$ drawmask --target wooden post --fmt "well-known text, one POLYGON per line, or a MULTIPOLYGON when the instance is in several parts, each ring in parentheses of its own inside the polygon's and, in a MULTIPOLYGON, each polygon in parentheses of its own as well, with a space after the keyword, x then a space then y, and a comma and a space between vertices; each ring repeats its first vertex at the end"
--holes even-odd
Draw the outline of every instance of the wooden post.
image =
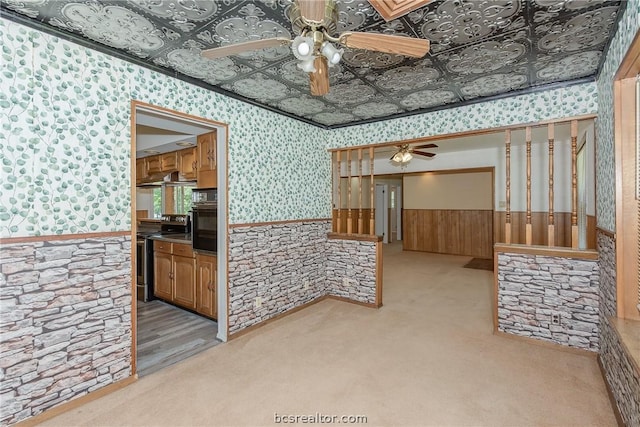
POLYGON ((350 148, 347 152, 347 174, 348 178, 347 195, 348 212, 347 219, 347 233, 350 234, 353 232, 352 216, 351 201, 351 161, 352 157, 350 148))
POLYGON ((336 233, 342 233, 342 228, 341 223, 342 217, 341 212, 342 214, 341 189, 341 151, 337 151, 337 168, 338 172, 337 187, 338 194, 337 195, 337 206, 338 210, 337 215, 337 222, 336 233))
POLYGON ((526 214, 525 241, 526 245, 532 245, 532 235, 531 212, 531 127, 527 126, 525 131, 526 151, 526 195, 527 201, 526 214))
POLYGON ((370 166, 370 223, 369 228, 370 226, 369 235, 375 235, 375 219, 374 190, 374 148, 370 146, 369 150, 370 166))
POLYGON ((359 187, 358 191, 359 201, 358 224, 358 234, 363 234, 364 229, 362 203, 363 205, 362 188, 362 180, 363 178, 362 173, 363 167, 362 163, 363 159, 363 150, 361 147, 358 151, 358 181, 359 187))
POLYGON ((552 123, 548 125, 548 135, 549 179, 549 197, 548 220, 548 246, 550 247, 555 246, 555 236, 554 213, 554 124, 552 123))
POLYGON ((505 243, 510 244, 511 242, 511 220, 510 197, 510 165, 511 143, 511 132, 508 128, 505 132, 505 143, 506 165, 506 203, 505 226, 505 243))
POLYGON ((577 208, 578 203, 577 198, 577 142, 578 124, 577 120, 571 120, 571 151, 572 173, 572 201, 571 224, 571 245, 573 249, 578 249, 578 231, 577 208))

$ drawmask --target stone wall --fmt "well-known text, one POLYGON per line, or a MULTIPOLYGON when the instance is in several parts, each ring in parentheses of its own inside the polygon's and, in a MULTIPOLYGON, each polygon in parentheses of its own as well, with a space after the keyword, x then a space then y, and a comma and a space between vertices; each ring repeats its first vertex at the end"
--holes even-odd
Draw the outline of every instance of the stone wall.
POLYGON ((326 269, 327 279, 327 294, 369 304, 377 304, 376 297, 376 268, 377 242, 330 239, 327 243, 327 265, 326 269))
POLYGON ((8 425, 38 414, 49 408, 130 376, 131 352, 131 282, 130 237, 95 238, 9 244, 3 244, 0 253, 0 399, 1 425, 8 425))
POLYGON ((601 344, 600 355, 606 378, 614 396, 619 411, 627 426, 640 426, 640 376, 637 370, 633 368, 632 361, 620 341, 620 337, 611 324, 611 317, 616 315, 616 247, 614 238, 602 232, 598 232, 597 240, 601 275, 600 288, 600 340, 601 344))
POLYGON ((326 289, 325 256, 327 237, 331 224, 328 220, 316 221, 285 223, 256 226, 234 227, 229 230, 229 250, 230 254, 228 263, 229 281, 229 333, 233 334, 249 326, 259 323, 324 295, 326 289), (256 297, 261 298, 261 305, 256 304, 256 297))
POLYGON ((597 261, 589 260, 526 254, 502 253, 498 254, 498 330, 504 332, 553 342, 567 346, 595 351, 599 349, 599 289, 599 267, 597 261), (553 324, 552 319, 553 314, 559 316, 560 324, 553 324))

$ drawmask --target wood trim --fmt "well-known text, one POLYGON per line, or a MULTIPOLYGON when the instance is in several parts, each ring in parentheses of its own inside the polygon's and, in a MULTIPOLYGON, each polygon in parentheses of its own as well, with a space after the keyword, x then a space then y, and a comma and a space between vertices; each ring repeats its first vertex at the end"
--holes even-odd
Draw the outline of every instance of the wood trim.
POLYGON ((525 127, 526 151, 526 216, 525 239, 527 245, 532 245, 532 237, 531 214, 532 209, 531 190, 531 171, 532 167, 531 160, 531 127, 525 127))
POLYGON ((378 242, 382 241, 382 236, 362 234, 357 234, 339 233, 331 232, 326 235, 329 240, 344 240, 361 241, 378 242))
POLYGON ((308 219, 304 219, 288 220, 265 222, 249 223, 229 224, 228 227, 229 229, 245 227, 253 227, 273 225, 290 224, 294 223, 309 222, 332 221, 332 218, 312 218, 308 219))
POLYGON ((550 248, 546 246, 532 246, 517 244, 494 244, 494 253, 515 253, 546 256, 593 260, 598 260, 599 255, 597 251, 593 250, 578 250, 570 248, 550 248))
MULTIPOLYGON (((86 233, 72 234, 50 235, 36 236, 14 237, 0 238, 0 245, 21 243, 38 242, 58 241, 82 239, 117 237, 121 237, 131 235, 135 238, 135 232, 132 230, 127 230, 125 231, 102 232, 86 233)), ((132 227, 134 222, 133 220, 132 227)))
POLYGON ((138 224, 133 217, 137 207, 137 196, 136 191, 137 173, 135 160, 137 149, 137 117, 136 104, 134 100, 131 101, 130 128, 130 194, 131 200, 132 224, 131 235, 132 233, 131 252, 131 306, 130 310, 131 314, 131 373, 135 375, 137 372, 137 243, 135 239, 138 224))
MULTIPOLYGON (((205 124, 210 126, 212 125, 216 127, 222 127, 228 130, 228 124, 214 120, 201 117, 181 112, 167 108, 137 100, 132 100, 131 105, 132 111, 135 111, 137 107, 144 109, 167 114, 174 117, 178 117, 189 120, 205 124)), ((133 121, 134 127, 135 129, 135 121, 133 121)))
POLYGON ((616 233, 600 227, 598 226, 596 226, 596 231, 609 237, 614 240, 616 240, 616 233))
POLYGON ((625 427, 625 424, 623 420, 613 393, 611 386, 606 376, 606 372, 602 362, 601 355, 597 355, 597 360, 601 375, 604 381, 607 392, 608 398, 615 416, 618 427, 625 427))
POLYGON ((555 246, 554 199, 554 145, 555 133, 554 124, 548 124, 548 157, 549 167, 548 174, 549 174, 548 183, 549 188, 548 193, 548 238, 548 246, 555 246))
POLYGON ((499 291, 498 268, 499 266, 497 252, 494 251, 493 259, 494 265, 494 270, 493 268, 494 276, 493 292, 494 294, 492 299, 493 317, 493 327, 494 333, 498 331, 499 322, 498 311, 498 299, 499 291))
POLYGON ((370 0, 370 3, 383 18, 387 22, 400 17, 409 13, 416 9, 426 5, 435 0, 370 0))
POLYGON ((469 173, 493 172, 496 167, 491 166, 489 167, 461 168, 457 169, 449 169, 441 170, 425 171, 405 173, 401 175, 404 177, 407 176, 417 176, 429 174, 434 175, 458 174, 469 173))
POLYGON ((308 302, 276 315, 259 323, 249 326, 239 331, 232 334, 228 335, 228 341, 236 339, 266 325, 302 310, 313 305, 318 303, 328 298, 329 296, 325 295, 316 298, 308 302))
MULTIPOLYGON (((556 124, 569 122, 572 120, 577 120, 579 121, 593 119, 597 118, 597 114, 586 114, 576 116, 554 119, 504 126, 459 132, 442 135, 435 135, 404 140, 398 140, 390 142, 381 142, 369 144, 358 145, 359 148, 380 148, 406 144, 413 144, 430 142, 438 140, 441 141, 455 138, 473 136, 483 135, 491 133, 495 133, 509 129, 514 130, 523 128, 526 126, 536 127, 546 125, 552 123, 556 124)), ((346 147, 328 148, 328 152, 340 151, 344 151, 346 147)))
POLYGON ((353 300, 343 297, 331 295, 326 295, 325 298, 326 299, 334 300, 344 302, 361 306, 368 308, 377 308, 381 307, 381 303, 380 305, 353 300))
POLYGON ((341 227, 342 220, 341 216, 342 204, 342 196, 341 181, 342 177, 341 164, 341 156, 342 152, 338 151, 336 154, 337 158, 337 168, 338 172, 337 181, 337 207, 338 211, 337 226, 336 230, 338 233, 342 232, 341 227))
POLYGON ((572 210, 571 215, 572 235, 571 244, 572 248, 577 249, 579 244, 578 233, 578 224, 577 213, 578 205, 577 182, 577 143, 578 123, 576 119, 571 122, 571 166, 572 180, 571 178, 572 186, 572 210))
POLYGON ((358 148, 358 194, 359 198, 358 203, 358 223, 357 232, 359 234, 363 234, 364 230, 363 215, 363 190, 362 186, 363 178, 362 174, 363 170, 363 150, 358 148))
MULTIPOLYGON (((505 151, 506 191, 506 206, 505 229, 505 237, 507 243, 511 243, 511 181, 510 177, 511 163, 511 130, 507 129, 505 132, 505 151)), ((495 187, 495 180, 494 185, 495 187)), ((495 197, 494 202, 495 204, 495 197)))
MULTIPOLYGON (((494 211, 494 243, 526 244, 525 233, 526 212, 522 211, 511 211, 511 241, 507 242, 505 234, 501 225, 504 224, 506 213, 503 211, 494 211)), ((555 212, 553 229, 554 237, 554 243, 553 247, 571 247, 571 235, 570 212, 555 212)), ((531 224, 532 232, 532 246, 540 245, 549 246, 549 239, 548 212, 533 211, 531 224)), ((595 222, 592 216, 587 216, 587 238, 591 237, 592 241, 587 240, 587 249, 596 249, 595 238, 595 222)))
POLYGON ((640 73, 640 32, 637 32, 631 44, 614 77, 614 80, 620 80, 634 77, 640 73))
MULTIPOLYGON (((614 81, 614 126, 615 150, 614 154, 615 164, 615 209, 616 245, 616 271, 617 283, 616 287, 617 315, 621 318, 640 320, 640 312, 637 308, 639 297, 638 292, 638 244, 637 240, 638 226, 638 202, 635 198, 637 166, 636 161, 636 131, 635 127, 636 115, 636 81, 635 77, 614 81)), ((634 40, 640 44, 640 39, 634 40)), ((630 51, 635 50, 632 45, 630 51)))
POLYGON ((375 193, 374 178, 374 151, 373 147, 369 147, 370 172, 370 207, 371 211, 369 229, 371 235, 375 235, 375 202, 374 197, 375 193))
POLYGON ((539 346, 562 352, 569 353, 585 357, 596 359, 599 353, 587 350, 566 346, 556 343, 519 335, 511 334, 500 331, 494 331, 494 335, 496 336, 539 346))
POLYGON ((347 150, 347 176, 348 180, 347 187, 347 234, 353 234, 352 212, 351 201, 352 201, 351 192, 352 194, 351 187, 351 163, 352 161, 351 150, 347 150))
POLYGON ((381 307, 383 303, 383 244, 381 240, 376 241, 376 306, 381 307))
POLYGON ((46 421, 87 404, 88 403, 95 400, 117 391, 137 381, 137 375, 133 375, 108 385, 89 393, 60 404, 37 415, 15 424, 14 427, 29 427, 36 426, 46 421))

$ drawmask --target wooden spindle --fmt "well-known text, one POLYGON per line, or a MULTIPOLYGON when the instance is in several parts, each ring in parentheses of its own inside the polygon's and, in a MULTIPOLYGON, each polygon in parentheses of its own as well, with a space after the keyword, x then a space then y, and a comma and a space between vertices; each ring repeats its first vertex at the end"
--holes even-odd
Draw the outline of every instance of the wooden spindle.
POLYGON ((347 215, 347 233, 350 234, 353 232, 352 216, 351 201, 351 162, 352 158, 351 154, 351 150, 347 150, 347 174, 348 178, 347 197, 348 210, 347 215))
POLYGON ((548 221, 548 246, 555 246, 555 236, 554 213, 554 124, 552 123, 548 125, 548 146, 549 168, 549 198, 548 221))
POLYGON ((526 212, 525 241, 526 245, 532 245, 532 235, 531 212, 531 127, 527 126, 525 131, 526 151, 526 197, 527 203, 526 212))
POLYGON ((342 183, 341 173, 342 175, 341 168, 341 151, 337 151, 337 169, 338 173, 337 186, 337 204, 338 208, 337 217, 337 233, 342 233, 342 226, 341 222, 342 218, 342 200, 341 196, 342 190, 341 181, 342 183))
POLYGON ((578 231, 577 208, 578 204, 577 183, 577 142, 578 124, 577 120, 571 120, 571 151, 572 173, 572 201, 571 224, 571 244, 572 248, 577 249, 578 247, 578 231))
POLYGON ((363 150, 361 147, 358 151, 358 185, 359 183, 358 191, 359 201, 358 224, 358 234, 363 234, 364 229, 363 218, 363 211, 362 207, 363 203, 362 186, 363 175, 362 177, 363 163, 362 165, 363 159, 363 150))
POLYGON ((508 128, 505 133, 505 143, 506 165, 506 202, 505 225, 505 243, 510 244, 511 242, 511 220, 510 197, 510 166, 511 144, 511 132, 508 128))
POLYGON ((374 148, 370 146, 369 150, 370 166, 370 217, 369 228, 370 226, 369 235, 375 235, 375 214, 374 193, 375 195, 374 188, 374 148))

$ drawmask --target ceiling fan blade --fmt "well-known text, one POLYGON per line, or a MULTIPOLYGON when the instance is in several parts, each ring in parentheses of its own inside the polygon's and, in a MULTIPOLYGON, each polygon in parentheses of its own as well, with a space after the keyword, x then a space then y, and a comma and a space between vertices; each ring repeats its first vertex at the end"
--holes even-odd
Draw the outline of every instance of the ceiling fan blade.
POLYGON ((325 14, 326 0, 297 0, 299 7, 300 11, 300 15, 309 21, 322 22, 324 18, 325 14))
POLYGON ((413 147, 415 149, 435 148, 436 148, 439 146, 435 144, 429 144, 421 145, 413 147))
POLYGON ((411 154, 415 154, 427 157, 433 157, 437 154, 428 152, 416 151, 415 150, 411 152, 413 153, 411 154))
POLYGON ((429 51, 430 43, 428 40, 402 36, 373 33, 353 32, 344 32, 339 37, 340 43, 351 48, 363 49, 402 55, 420 58, 424 56, 429 51))
POLYGON ((328 66, 326 58, 323 56, 318 56, 314 61, 314 65, 317 70, 313 73, 309 73, 310 79, 310 90, 311 94, 315 96, 319 96, 326 95, 329 91, 329 85, 328 66))
POLYGON ((278 38, 273 38, 243 42, 205 50, 201 52, 201 56, 212 59, 234 55, 248 51, 257 50, 271 47, 275 47, 289 44, 292 41, 283 37, 276 37, 278 38))

